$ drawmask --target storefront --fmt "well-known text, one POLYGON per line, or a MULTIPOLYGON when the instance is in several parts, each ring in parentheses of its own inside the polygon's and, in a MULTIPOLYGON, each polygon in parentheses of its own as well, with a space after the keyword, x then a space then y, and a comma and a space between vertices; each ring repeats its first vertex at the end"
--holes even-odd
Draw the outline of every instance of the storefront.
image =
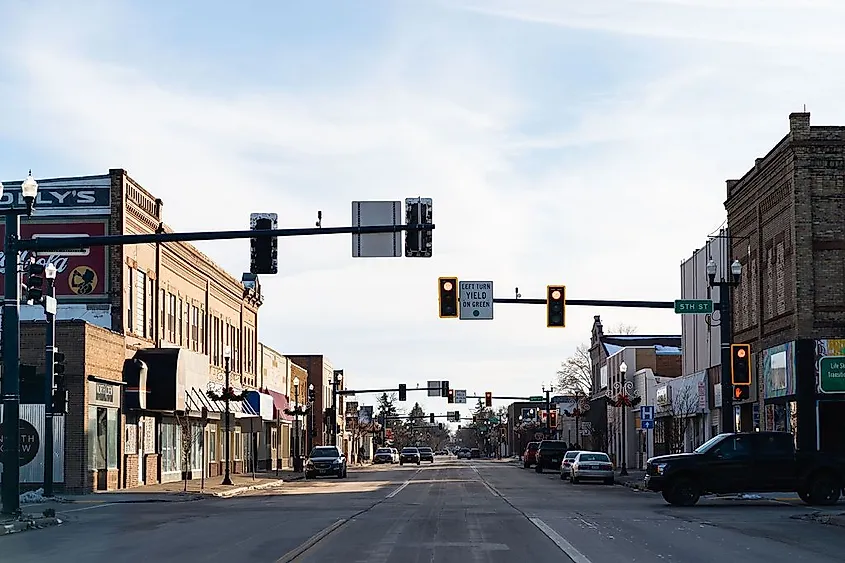
POLYGON ((119 448, 121 432, 120 416, 121 398, 121 383, 88 375, 87 430, 88 456, 92 482, 95 490, 113 490, 118 488, 121 457, 119 448))

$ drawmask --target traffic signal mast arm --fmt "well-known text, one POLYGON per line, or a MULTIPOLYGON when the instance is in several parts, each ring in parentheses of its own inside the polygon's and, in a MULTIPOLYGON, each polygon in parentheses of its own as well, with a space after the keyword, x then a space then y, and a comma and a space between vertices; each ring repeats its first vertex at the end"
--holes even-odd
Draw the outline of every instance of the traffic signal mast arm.
POLYGON ((394 233, 406 231, 433 231, 436 225, 432 224, 331 227, 287 229, 246 230, 224 231, 209 231, 174 233, 160 233, 59 238, 46 236, 33 239, 23 239, 14 241, 14 248, 19 251, 46 252, 85 248, 155 243, 245 239, 268 237, 286 237, 343 234, 367 234, 394 233))
MULTIPOLYGON (((337 395, 350 395, 370 393, 376 393, 399 392, 400 388, 384 388, 382 389, 373 389, 351 390, 338 390, 337 395)), ((435 390, 440 391, 442 387, 438 386, 439 387, 430 387, 408 388, 405 389, 406 392, 417 391, 433 391, 435 390)))
MULTIPOLYGON (((564 300, 566 306, 616 307, 627 308, 643 308, 674 309, 674 301, 642 301, 620 300, 600 300, 578 299, 567 299, 564 300)), ((518 304, 547 305, 547 299, 509 298, 494 298, 493 302, 499 304, 518 304)), ((719 310, 718 304, 714 302, 714 309, 719 310)))

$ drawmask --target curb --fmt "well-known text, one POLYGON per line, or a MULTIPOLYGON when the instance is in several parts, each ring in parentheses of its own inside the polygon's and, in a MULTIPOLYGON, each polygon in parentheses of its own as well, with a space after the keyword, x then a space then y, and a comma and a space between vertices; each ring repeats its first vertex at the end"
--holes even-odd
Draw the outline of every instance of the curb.
POLYGON ((62 524, 62 522, 59 518, 53 517, 43 517, 41 518, 37 518, 25 519, 3 524, 0 530, 0 536, 7 535, 33 529, 38 529, 62 524))
POLYGON ((622 481, 617 479, 613 482, 617 485, 623 486, 629 488, 640 491, 645 491, 647 490, 644 486, 642 482, 638 481, 622 481))
POLYGON ((845 528, 845 513, 837 514, 809 513, 810 514, 794 515, 790 517, 792 519, 810 521, 826 525, 841 527, 845 528))

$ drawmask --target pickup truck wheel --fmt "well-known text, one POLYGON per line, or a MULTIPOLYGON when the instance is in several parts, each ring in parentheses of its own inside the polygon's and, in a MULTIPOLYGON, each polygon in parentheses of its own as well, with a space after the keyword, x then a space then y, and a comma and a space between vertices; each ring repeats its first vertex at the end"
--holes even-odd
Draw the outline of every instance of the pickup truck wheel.
POLYGON ((808 494, 809 504, 825 506, 836 504, 841 496, 841 485, 834 476, 826 473, 821 474, 813 477, 810 483, 808 494))
POLYGON ((800 499, 806 504, 811 504, 811 500, 808 491, 805 489, 801 489, 797 491, 797 493, 800 499))
POLYGON ((700 488, 691 478, 681 477, 670 484, 668 488, 663 493, 663 498, 670 504, 676 506, 692 506, 696 504, 700 498, 701 493, 700 488))

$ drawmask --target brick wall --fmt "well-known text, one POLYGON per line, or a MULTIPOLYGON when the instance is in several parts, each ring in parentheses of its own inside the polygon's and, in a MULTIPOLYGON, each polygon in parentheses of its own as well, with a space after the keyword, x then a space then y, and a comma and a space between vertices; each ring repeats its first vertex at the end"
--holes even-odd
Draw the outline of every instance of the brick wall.
POLYGON ((751 343, 754 352, 798 338, 836 337, 845 334, 845 236, 841 227, 845 212, 841 204, 845 166, 845 127, 810 127, 810 113, 794 113, 789 116, 790 132, 763 158, 756 159, 754 167, 739 180, 728 180, 726 208, 731 237, 731 260, 737 258, 743 266, 743 276, 733 295, 734 314, 733 341, 751 343))
POLYGON ((131 488, 139 485, 138 473, 139 463, 139 458, 138 454, 126 454, 124 457, 123 486, 125 488, 131 488))
POLYGON ((682 355, 655 355, 655 366, 654 370, 655 375, 663 377, 678 377, 682 375, 682 355))
MULTIPOLYGON (((300 389, 300 392, 306 394, 305 396, 300 394, 300 402, 303 403, 307 400, 307 385, 314 384, 316 398, 314 408, 313 425, 314 435, 312 445, 323 445, 324 425, 323 413, 329 405, 324 404, 323 397, 323 373, 324 359, 322 355, 296 355, 284 354, 292 362, 306 371, 308 376, 306 385, 301 382, 300 387, 304 385, 305 389, 300 389)), ((303 430, 307 434, 307 422, 300 418, 303 430)))
POLYGON ((145 454, 145 461, 144 459, 145 467, 145 485, 159 484, 160 458, 160 454, 145 454))
MULTIPOLYGON (((87 375, 93 375, 115 381, 121 381, 124 344, 123 336, 79 320, 59 320, 56 325, 56 345, 65 355, 66 370, 65 375, 69 396, 68 412, 65 416, 65 490, 69 492, 91 491, 96 484, 97 479, 89 470, 88 439, 87 435, 88 419, 87 375)), ((21 362, 35 366, 39 373, 44 373, 44 353, 46 321, 21 322, 21 362)), ((121 420, 118 448, 119 456, 123 450, 123 416, 121 420)), ((112 488, 117 488, 120 481, 116 472, 115 477, 106 479, 112 488)))

